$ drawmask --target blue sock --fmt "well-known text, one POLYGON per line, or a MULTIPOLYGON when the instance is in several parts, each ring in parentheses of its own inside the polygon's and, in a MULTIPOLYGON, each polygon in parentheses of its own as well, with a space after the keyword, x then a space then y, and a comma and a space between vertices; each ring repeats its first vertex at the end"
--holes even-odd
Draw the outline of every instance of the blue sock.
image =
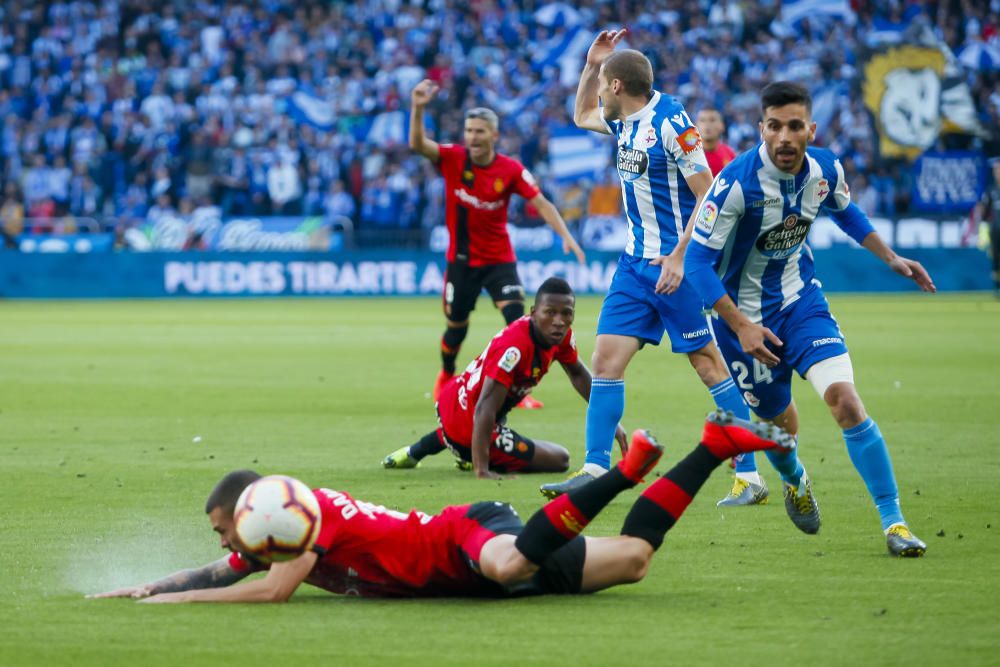
POLYGON ((783 452, 776 450, 766 450, 765 453, 772 465, 779 473, 783 481, 794 486, 798 486, 804 473, 804 468, 798 458, 797 449, 789 452, 783 452))
POLYGON ((598 465, 610 470, 611 454, 616 428, 624 412, 624 380, 618 380, 593 377, 586 419, 586 453, 585 464, 589 463, 598 465))
MULTIPOLYGON (((738 418, 749 420, 751 416, 749 408, 743 399, 739 389, 731 378, 728 378, 708 389, 716 405, 721 409, 730 411, 738 418)), ((740 454, 735 459, 737 473, 744 472, 748 473, 757 471, 754 453, 740 454)))
POLYGON ((843 435, 851 461, 863 479, 878 510, 883 530, 895 523, 904 522, 899 503, 898 490, 886 444, 877 424, 869 417, 862 423, 854 427, 843 430, 843 435))

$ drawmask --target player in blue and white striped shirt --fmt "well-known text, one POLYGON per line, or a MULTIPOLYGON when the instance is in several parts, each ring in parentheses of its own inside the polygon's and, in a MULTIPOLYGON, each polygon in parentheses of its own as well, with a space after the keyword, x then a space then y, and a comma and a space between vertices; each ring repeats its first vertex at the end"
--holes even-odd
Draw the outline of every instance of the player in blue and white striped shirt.
POLYGON ((590 48, 577 93, 574 119, 577 126, 617 137, 617 162, 628 226, 628 240, 601 310, 592 362, 593 380, 587 414, 585 463, 583 469, 565 481, 541 487, 549 498, 587 483, 608 470, 616 428, 624 410, 624 372, 633 356, 644 344, 658 345, 666 331, 673 352, 686 355, 718 405, 742 418, 749 418, 749 410, 727 372, 704 317, 700 297, 683 279, 683 256, 690 237, 694 211, 711 184, 711 175, 697 128, 678 100, 654 90, 651 62, 637 50, 614 50, 625 34, 624 30, 600 32, 590 48))
MULTIPOLYGON (((936 291, 932 281, 920 263, 896 255, 881 239, 860 209, 851 202, 842 167, 830 150, 807 147, 815 134, 809 91, 799 84, 778 81, 762 90, 762 142, 758 148, 741 155, 719 172, 697 215, 692 243, 685 260, 686 277, 722 320, 713 323, 714 333, 734 379, 755 413, 794 434, 798 432, 798 414, 789 389, 794 370, 808 380, 829 407, 843 434, 849 455, 876 504, 890 553, 902 556, 922 556, 927 546, 908 529, 899 506, 898 490, 885 441, 874 421, 868 416, 854 385, 852 364, 842 334, 815 277, 811 251, 805 241, 810 227, 822 208, 827 210, 838 226, 897 273, 914 280, 923 291, 936 291)), ((785 483, 785 506, 796 525, 806 533, 817 533, 821 520, 808 477, 795 452, 769 457, 785 483)))

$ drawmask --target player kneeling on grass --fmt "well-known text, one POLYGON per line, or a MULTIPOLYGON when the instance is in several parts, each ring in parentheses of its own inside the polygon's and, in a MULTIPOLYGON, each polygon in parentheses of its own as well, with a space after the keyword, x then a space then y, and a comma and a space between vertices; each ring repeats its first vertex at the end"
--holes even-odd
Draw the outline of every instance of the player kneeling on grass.
MULTIPOLYGON (((439 427, 412 445, 397 450, 382 460, 385 468, 415 468, 423 457, 441 452, 447 447, 459 458, 459 467, 467 467, 469 462, 479 478, 497 478, 501 472, 565 472, 569 466, 569 453, 564 447, 550 442, 529 439, 509 428, 505 423, 507 414, 542 380, 554 360, 561 364, 576 391, 588 402, 591 391, 591 373, 580 361, 571 327, 575 316, 575 295, 566 280, 554 277, 546 280, 539 288, 529 315, 514 321, 492 339, 485 350, 463 372, 443 385, 436 405, 439 427)), ((624 430, 618 425, 615 436, 623 451, 628 447, 624 430)))
POLYGON ((313 546, 292 560, 271 563, 249 556, 234 520, 234 509, 242 493, 261 476, 251 471, 236 471, 223 478, 209 496, 205 509, 229 556, 205 567, 183 571, 149 584, 115 590, 91 596, 144 598, 149 602, 286 602, 303 581, 336 593, 370 596, 458 596, 493 597, 548 593, 584 593, 641 580, 646 574, 653 554, 713 470, 734 455, 759 450, 795 448, 794 439, 773 425, 753 424, 720 411, 708 417, 699 446, 643 492, 626 517, 620 537, 589 538, 578 534, 620 492, 639 484, 659 460, 663 449, 646 431, 636 431, 624 459, 607 474, 546 504, 524 524, 510 505, 495 501, 447 507, 434 516, 415 511, 405 514, 354 499, 344 492, 321 488, 312 492, 319 506, 320 524, 313 546), (268 569, 266 577, 233 586, 252 572, 268 569))

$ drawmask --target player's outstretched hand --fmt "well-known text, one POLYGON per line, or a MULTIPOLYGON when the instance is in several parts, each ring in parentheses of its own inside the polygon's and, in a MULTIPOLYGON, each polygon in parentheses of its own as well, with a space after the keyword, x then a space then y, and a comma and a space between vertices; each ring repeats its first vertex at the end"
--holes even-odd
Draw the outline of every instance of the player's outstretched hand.
POLYGON ((616 31, 612 30, 603 30, 597 36, 588 51, 586 61, 588 65, 600 66, 608 56, 609 57, 617 45, 623 38, 627 32, 627 27, 616 31))
POLYGON ((625 430, 621 424, 619 423, 616 428, 615 437, 616 442, 617 442, 623 457, 627 454, 629 447, 629 441, 625 430))
POLYGON ((925 292, 935 293, 937 290, 931 278, 926 270, 919 262, 897 255, 889 263, 890 268, 898 274, 911 279, 925 292))
POLYGON ((140 602, 145 603, 159 604, 166 603, 179 603, 187 601, 185 597, 186 591, 180 591, 178 592, 162 593, 141 599, 140 602))
POLYGON ((512 479, 515 477, 511 475, 503 476, 491 470, 482 471, 476 472, 476 476, 478 479, 495 480, 512 479))
POLYGON ((678 253, 676 250, 669 255, 657 257, 649 262, 653 265, 658 265, 661 269, 660 276, 656 283, 655 290, 656 294, 673 294, 679 287, 683 279, 684 274, 683 263, 683 254, 678 253))
POLYGON ((440 89, 439 85, 429 79, 424 79, 414 87, 411 93, 411 101, 414 106, 424 106, 430 102, 440 89))
POLYGON ((563 250, 564 254, 573 253, 580 264, 585 264, 586 258, 584 251, 574 239, 570 238, 563 240, 563 250))
POLYGON ((750 355, 768 367, 774 367, 781 360, 766 346, 766 342, 770 342, 774 345, 780 347, 784 343, 769 329, 759 324, 749 323, 738 332, 738 337, 744 352, 750 355))
POLYGON ((118 598, 126 597, 135 599, 146 598, 151 594, 150 588, 145 584, 140 586, 126 587, 100 593, 86 595, 86 599, 95 599, 118 598))

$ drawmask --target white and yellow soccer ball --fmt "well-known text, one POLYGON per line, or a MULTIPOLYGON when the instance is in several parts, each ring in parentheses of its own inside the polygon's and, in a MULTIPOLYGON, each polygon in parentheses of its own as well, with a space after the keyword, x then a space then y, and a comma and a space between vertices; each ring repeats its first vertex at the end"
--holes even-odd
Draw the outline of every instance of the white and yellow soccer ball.
POLYGON ((319 503, 308 486, 293 478, 280 475, 273 475, 259 479, 247 487, 238 499, 234 512, 234 521, 238 537, 250 555, 264 562, 276 562, 294 559, 312 547, 319 533, 321 518, 319 503))

